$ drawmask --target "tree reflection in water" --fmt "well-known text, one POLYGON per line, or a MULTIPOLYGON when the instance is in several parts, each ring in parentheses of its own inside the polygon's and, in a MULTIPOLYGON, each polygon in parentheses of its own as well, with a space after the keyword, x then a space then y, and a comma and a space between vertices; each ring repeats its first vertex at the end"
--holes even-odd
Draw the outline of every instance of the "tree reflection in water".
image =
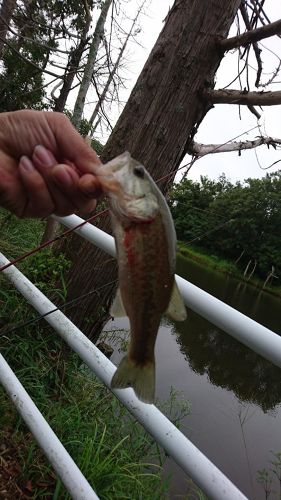
POLYGON ((213 385, 233 391, 241 402, 254 403, 260 406, 264 412, 272 411, 281 401, 280 369, 222 331, 189 309, 188 314, 188 320, 173 327, 173 332, 176 336, 181 351, 189 363, 194 372, 202 375, 206 374, 213 385))

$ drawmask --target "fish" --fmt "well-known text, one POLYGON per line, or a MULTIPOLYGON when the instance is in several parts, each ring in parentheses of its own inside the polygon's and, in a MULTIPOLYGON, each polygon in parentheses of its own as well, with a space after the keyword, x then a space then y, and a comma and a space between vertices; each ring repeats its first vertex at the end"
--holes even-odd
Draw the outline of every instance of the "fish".
POLYGON ((186 310, 175 279, 176 247, 176 234, 171 214, 165 198, 144 166, 132 157, 129 152, 125 152, 102 166, 99 178, 102 189, 108 198, 113 232, 115 240, 117 253, 119 286, 109 314, 115 317, 128 316, 130 324, 130 341, 127 354, 122 360, 111 381, 111 389, 132 387, 137 397, 145 403, 153 403, 155 395, 155 358, 154 349, 162 315, 167 314, 176 321, 184 321, 186 317, 186 310))

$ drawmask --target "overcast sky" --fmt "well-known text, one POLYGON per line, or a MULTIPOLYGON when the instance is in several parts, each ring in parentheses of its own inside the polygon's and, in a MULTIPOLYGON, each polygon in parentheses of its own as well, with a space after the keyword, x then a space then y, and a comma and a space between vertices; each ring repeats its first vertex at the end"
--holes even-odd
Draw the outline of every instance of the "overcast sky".
MULTIPOLYGON (((197 162, 192 168, 189 175, 193 179, 199 179, 201 175, 207 175, 212 178, 216 178, 223 172, 233 181, 242 180, 248 177, 261 177, 267 172, 271 172, 281 168, 281 162, 268 170, 261 170, 267 167, 273 162, 281 158, 281 151, 268 150, 266 146, 262 146, 254 151, 244 151, 239 157, 237 153, 224 153, 206 156, 197 162)), ((239 116, 239 107, 235 105, 218 105, 209 112, 201 124, 195 140, 204 143, 223 143, 256 126, 257 121, 254 115, 250 113, 247 107, 241 107, 239 116)), ((129 52, 130 61, 127 85, 128 89, 122 96, 126 100, 163 26, 163 21, 174 1, 166 0, 151 0, 150 5, 140 21, 142 32, 139 37, 142 47, 132 46, 129 52)), ((245 140, 254 138, 262 133, 274 137, 281 138, 280 105, 259 110, 262 116, 259 122, 261 128, 252 131, 237 140, 245 140)), ((281 38, 274 37, 263 41, 262 61, 265 74, 262 81, 266 81, 270 77, 269 73, 275 69, 279 62, 278 58, 267 49, 273 51, 281 56, 281 38)), ((216 88, 221 88, 228 84, 236 76, 238 60, 237 53, 227 55, 223 60, 217 74, 216 88)), ((281 18, 281 0, 266 0, 265 9, 271 21, 281 18)), ((134 14, 137 5, 140 5, 140 0, 130 0, 127 4, 126 15, 134 14)), ((271 85, 271 90, 281 90, 281 74, 277 84, 271 85)), ((256 90, 254 86, 255 73, 253 70, 251 78, 251 90, 256 90)), ((230 87, 239 89, 239 84, 236 80, 230 87)), ((256 62, 252 58, 251 63, 256 68, 256 62)), ((236 34, 235 26, 230 34, 236 34)), ((185 162, 189 161, 187 156, 185 162)), ((116 109, 116 117, 118 113, 116 109)))

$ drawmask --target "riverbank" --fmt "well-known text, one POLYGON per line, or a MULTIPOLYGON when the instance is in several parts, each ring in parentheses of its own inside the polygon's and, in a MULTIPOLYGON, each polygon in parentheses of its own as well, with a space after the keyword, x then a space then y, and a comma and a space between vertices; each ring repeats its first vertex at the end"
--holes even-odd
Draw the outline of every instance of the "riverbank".
POLYGON ((243 274, 239 268, 232 262, 222 259, 215 255, 210 255, 204 252, 205 251, 196 247, 186 246, 182 241, 178 241, 177 245, 177 249, 178 253, 181 257, 186 259, 190 259, 200 264, 205 267, 212 269, 224 274, 227 274, 256 288, 260 289, 264 292, 269 293, 277 297, 281 297, 281 286, 271 287, 273 286, 267 286, 263 289, 264 281, 258 278, 253 278, 247 279, 243 274))
MULTIPOLYGON (((38 316, 11 284, 2 274, 0 278, 0 350, 40 410, 100 497, 106 499, 136 498, 157 499, 165 498, 169 482, 162 477, 162 466, 165 461, 165 455, 155 442, 118 401, 116 397, 95 377, 74 352, 68 349, 62 340, 51 328, 36 320, 38 316)), ((69 499, 68 494, 5 393, 0 384, 0 496, 9 500, 16 498, 38 498, 69 499)), ((18 267, 47 295, 64 302, 66 297, 64 275, 69 265, 64 255, 54 255, 49 247, 20 262, 18 267)), ((21 220, 0 211, 0 250, 12 259, 35 247, 39 244, 45 223, 37 220, 21 220)), ((173 415, 166 413, 173 421, 173 415)))

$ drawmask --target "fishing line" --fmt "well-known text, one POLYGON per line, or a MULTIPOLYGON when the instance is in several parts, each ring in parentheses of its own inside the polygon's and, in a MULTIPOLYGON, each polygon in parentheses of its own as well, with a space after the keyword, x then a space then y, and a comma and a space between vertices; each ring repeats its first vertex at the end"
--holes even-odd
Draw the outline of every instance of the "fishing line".
POLYGON ((68 309, 74 305, 78 304, 82 301, 89 296, 94 294, 107 287, 116 283, 117 283, 117 279, 107 283, 97 288, 79 296, 67 302, 62 305, 51 310, 44 314, 18 324, 7 330, 3 329, 5 331, 0 331, 0 337, 3 335, 7 335, 13 333, 20 328, 35 324, 54 312, 63 310, 68 309))
POLYGON ((57 241, 64 238, 77 229, 81 227, 87 223, 108 212, 108 208, 104 210, 87 219, 73 228, 67 230, 61 234, 50 240, 49 240, 41 245, 30 251, 23 254, 19 257, 0 267, 0 272, 30 256, 57 241))
POLYGON ((207 155, 212 154, 220 148, 225 145, 232 142, 238 138, 260 127, 257 124, 256 126, 250 129, 249 129, 225 142, 216 146, 215 148, 210 151, 197 156, 188 163, 172 171, 168 174, 162 177, 156 181, 157 183, 171 176, 184 168, 185 168, 193 164, 194 162, 207 155))
MULTIPOLYGON (((63 233, 48 241, 32 250, 13 260, 4 266, 0 267, 0 272, 17 263, 32 255, 55 242, 67 236, 74 231, 87 223, 108 212, 109 210, 108 208, 89 218, 84 221, 73 228, 67 230, 63 233)), ((172 176, 180 170, 189 166, 202 157, 213 153, 223 145, 225 145, 246 134, 254 130, 260 126, 258 125, 232 138, 224 143, 218 145, 212 150, 204 154, 193 159, 188 163, 170 172, 166 175, 156 180, 155 182, 158 183, 163 180, 172 176)))
POLYGON ((183 241, 183 242, 186 246, 191 244, 193 242, 197 240, 202 238, 208 234, 209 234, 219 229, 229 223, 233 221, 234 219, 232 218, 222 224, 217 226, 214 228, 198 236, 187 242, 183 241))
POLYGON ((210 210, 200 208, 189 205, 187 203, 179 202, 181 201, 176 201, 176 205, 173 207, 171 208, 176 208, 178 204, 189 209, 192 211, 192 210, 196 210, 204 213, 208 213, 217 217, 219 217, 225 220, 225 217, 210 210))

